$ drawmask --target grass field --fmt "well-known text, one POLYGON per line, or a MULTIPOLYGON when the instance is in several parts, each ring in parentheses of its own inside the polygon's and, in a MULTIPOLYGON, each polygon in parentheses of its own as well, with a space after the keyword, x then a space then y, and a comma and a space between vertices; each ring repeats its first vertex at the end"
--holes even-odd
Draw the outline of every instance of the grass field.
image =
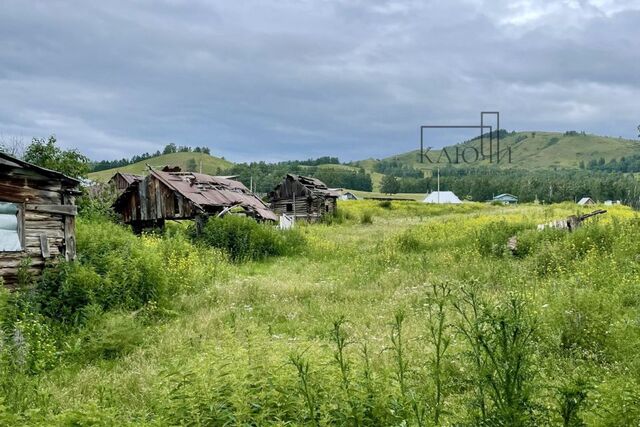
MULTIPOLYGON (((83 335, 64 339, 55 365, 34 375, 14 375, 0 402, 0 420, 17 424, 68 425, 568 425, 636 426, 640 421, 640 287, 639 241, 640 221, 632 210, 617 205, 575 233, 533 231, 535 224, 577 213, 575 204, 505 207, 471 203, 454 206, 401 202, 356 201, 339 203, 340 215, 332 223, 298 227, 307 244, 295 254, 234 264, 194 246, 170 236, 143 238, 143 253, 170 253, 158 267, 175 282, 189 283, 166 308, 104 313, 107 320, 83 335), (94 345, 129 346, 111 357, 85 356, 82 342, 94 345), (518 253, 509 254, 504 243, 514 233, 519 239, 518 253)), ((104 229, 102 238, 114 233, 98 223, 86 223, 79 234, 79 249, 92 253, 111 258, 94 231, 104 229)))
POLYGON ((134 174, 144 175, 148 164, 153 167, 160 168, 167 165, 174 166, 178 166, 183 170, 188 170, 188 163, 191 159, 195 160, 198 172, 202 165, 202 172, 206 174, 216 175, 218 171, 227 169, 233 164, 226 160, 202 153, 186 152, 178 152, 159 156, 119 168, 110 169, 102 171, 90 173, 89 178, 98 182, 107 182, 117 171, 134 174))

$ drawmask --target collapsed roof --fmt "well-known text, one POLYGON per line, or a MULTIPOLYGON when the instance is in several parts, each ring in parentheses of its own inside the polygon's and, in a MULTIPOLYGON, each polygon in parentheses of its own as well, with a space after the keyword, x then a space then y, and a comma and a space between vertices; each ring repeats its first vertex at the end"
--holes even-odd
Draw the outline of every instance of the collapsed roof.
POLYGON ((211 213, 218 212, 224 209, 238 206, 242 208, 248 213, 261 219, 277 221, 277 216, 269 209, 265 203, 240 182, 223 177, 213 176, 192 172, 166 172, 151 169, 148 176, 142 181, 136 181, 119 197, 114 206, 124 206, 127 199, 131 194, 137 192, 140 184, 149 179, 156 179, 167 187, 187 200, 194 206, 196 211, 204 213, 211 213))
POLYGON ((335 197, 339 197, 340 193, 332 189, 328 188, 326 184, 316 178, 299 175, 291 174, 287 174, 286 179, 291 179, 297 181, 305 187, 309 191, 312 196, 335 197))

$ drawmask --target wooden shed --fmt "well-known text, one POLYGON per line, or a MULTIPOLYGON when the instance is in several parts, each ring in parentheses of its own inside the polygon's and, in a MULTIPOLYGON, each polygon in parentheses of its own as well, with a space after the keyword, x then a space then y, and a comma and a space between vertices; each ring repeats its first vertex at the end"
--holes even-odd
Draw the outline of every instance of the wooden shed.
POLYGON ((68 260, 75 260, 76 253, 75 230, 75 218, 77 211, 74 198, 81 193, 78 191, 79 181, 57 172, 28 163, 0 152, 0 272, 5 285, 12 287, 17 283, 17 272, 24 262, 28 271, 37 276, 43 268, 46 261, 62 255, 68 260))
POLYGON ((252 193, 240 182, 226 178, 191 172, 169 172, 150 169, 149 174, 141 180, 133 182, 118 198, 114 204, 115 211, 121 215, 123 222, 131 225, 137 233, 146 228, 164 225, 165 220, 180 220, 201 218, 226 212, 235 207, 241 209, 248 216, 261 220, 277 221, 277 217, 264 202, 252 193))
POLYGON ((276 214, 285 214, 310 221, 318 221, 323 215, 334 213, 337 208, 337 199, 340 195, 339 193, 330 189, 321 181, 315 178, 308 177, 297 175, 287 174, 281 183, 276 186, 274 190, 270 192, 268 196, 271 207, 276 214))
POLYGON ((120 172, 116 172, 113 176, 108 182, 109 184, 114 186, 118 191, 123 191, 127 189, 133 182, 139 181, 143 179, 143 177, 139 175, 132 174, 120 172))

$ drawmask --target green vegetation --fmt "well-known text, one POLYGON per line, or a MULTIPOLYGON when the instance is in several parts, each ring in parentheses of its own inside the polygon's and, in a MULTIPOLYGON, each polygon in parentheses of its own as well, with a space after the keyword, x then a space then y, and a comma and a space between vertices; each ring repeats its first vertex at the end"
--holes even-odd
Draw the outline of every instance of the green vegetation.
POLYGON ((197 234, 193 226, 191 233, 194 240, 203 242, 209 246, 225 250, 233 261, 237 262, 251 260, 260 260, 271 256, 286 255, 293 255, 302 249, 304 245, 304 236, 296 229, 283 231, 279 231, 269 224, 260 224, 250 218, 239 216, 228 215, 222 218, 213 217, 208 220, 201 233, 197 234))
POLYGON ((84 177, 89 171, 89 159, 75 150, 64 150, 58 147, 56 137, 52 135, 47 139, 41 138, 34 138, 25 151, 23 156, 23 160, 45 168, 57 171, 74 178, 84 177))
MULTIPOLYGON (((504 170, 488 167, 460 169, 447 168, 440 171, 440 188, 452 191, 462 198, 479 201, 491 200, 496 194, 509 193, 518 197, 520 202, 532 202, 536 200, 548 202, 560 202, 568 200, 578 200, 583 197, 588 196, 598 200, 623 200, 630 205, 637 206, 640 195, 637 178, 631 174, 611 173, 569 169, 549 171, 504 170)), ((437 177, 419 178, 395 178, 398 193, 415 193, 422 192, 423 195, 437 188, 437 177)), ((390 177, 383 184, 394 178, 390 177)))
POLYGON ((238 217, 210 221, 195 243, 186 224, 170 224, 164 234, 138 237, 96 214, 78 223, 79 262, 52 267, 26 291, 0 294, 2 342, 0 353, 0 423, 12 425, 485 425, 637 425, 640 421, 639 329, 637 325, 640 219, 627 207, 612 206, 606 216, 593 219, 576 232, 535 231, 535 224, 577 213, 575 204, 505 207, 471 203, 454 206, 426 205, 414 202, 341 201, 338 221, 302 226, 289 236, 238 217), (273 252, 233 246, 248 236, 259 247, 282 247, 273 252), (514 234, 518 240, 517 252, 508 251, 505 240, 514 234))
MULTIPOLYGON (((497 167, 531 170, 562 168, 578 169, 581 161, 586 164, 592 161, 598 161, 601 157, 607 161, 640 155, 640 144, 636 141, 619 138, 586 134, 582 132, 571 131, 565 132, 507 132, 501 129, 501 150, 511 146, 511 163, 508 163, 505 153, 497 167)), ((355 165, 364 167, 368 171, 387 171, 397 176, 417 176, 414 170, 421 172, 433 170, 438 167, 446 167, 450 163, 442 150, 433 150, 428 152, 428 156, 432 163, 426 158, 424 163, 420 163, 420 154, 418 150, 405 153, 392 156, 386 159, 378 160, 372 159, 356 162, 355 165)), ((478 137, 460 144, 452 144, 444 148, 453 162, 457 147, 460 153, 468 147, 467 158, 470 162, 475 159, 474 149, 480 154, 480 139, 478 137)), ((472 167, 489 165, 488 160, 470 163, 472 167)), ((465 168, 469 166, 461 160, 454 167, 465 168)), ((488 135, 485 139, 485 151, 488 151, 488 135)), ((492 167, 496 166, 495 154, 492 167)))
POLYGON ((317 160, 291 161, 275 163, 255 162, 250 163, 236 164, 223 172, 227 175, 236 175, 246 186, 253 182, 257 192, 266 193, 274 189, 276 185, 280 183, 285 175, 290 173, 318 178, 330 188, 346 188, 367 191, 371 191, 373 187, 371 176, 361 168, 336 163, 338 158, 322 158, 317 160), (329 161, 333 163, 318 163, 321 161, 329 161))

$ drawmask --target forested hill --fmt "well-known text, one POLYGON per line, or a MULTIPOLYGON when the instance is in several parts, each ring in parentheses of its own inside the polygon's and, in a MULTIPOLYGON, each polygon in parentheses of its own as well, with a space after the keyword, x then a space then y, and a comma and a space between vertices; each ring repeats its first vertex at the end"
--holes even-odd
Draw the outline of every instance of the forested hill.
MULTIPOLYGON (((530 131, 526 132, 509 132, 502 130, 500 134, 501 159, 497 164, 494 156, 492 167, 532 170, 541 169, 601 169, 609 163, 614 163, 610 170, 623 171, 640 171, 640 141, 613 137, 592 135, 577 131, 553 132, 530 131), (511 161, 508 160, 507 148, 511 149, 511 161), (621 163, 628 165, 620 167, 621 163)), ((400 176, 399 169, 431 170, 448 166, 461 167, 473 167, 489 165, 489 161, 475 161, 475 153, 480 151, 480 137, 457 144, 453 144, 442 149, 428 151, 423 163, 420 163, 420 151, 416 150, 391 156, 383 159, 368 159, 353 163, 368 170, 400 176), (461 158, 464 150, 467 163, 461 158), (459 155, 456 163, 456 151, 459 155)), ((488 136, 485 140, 488 144, 488 136)))

